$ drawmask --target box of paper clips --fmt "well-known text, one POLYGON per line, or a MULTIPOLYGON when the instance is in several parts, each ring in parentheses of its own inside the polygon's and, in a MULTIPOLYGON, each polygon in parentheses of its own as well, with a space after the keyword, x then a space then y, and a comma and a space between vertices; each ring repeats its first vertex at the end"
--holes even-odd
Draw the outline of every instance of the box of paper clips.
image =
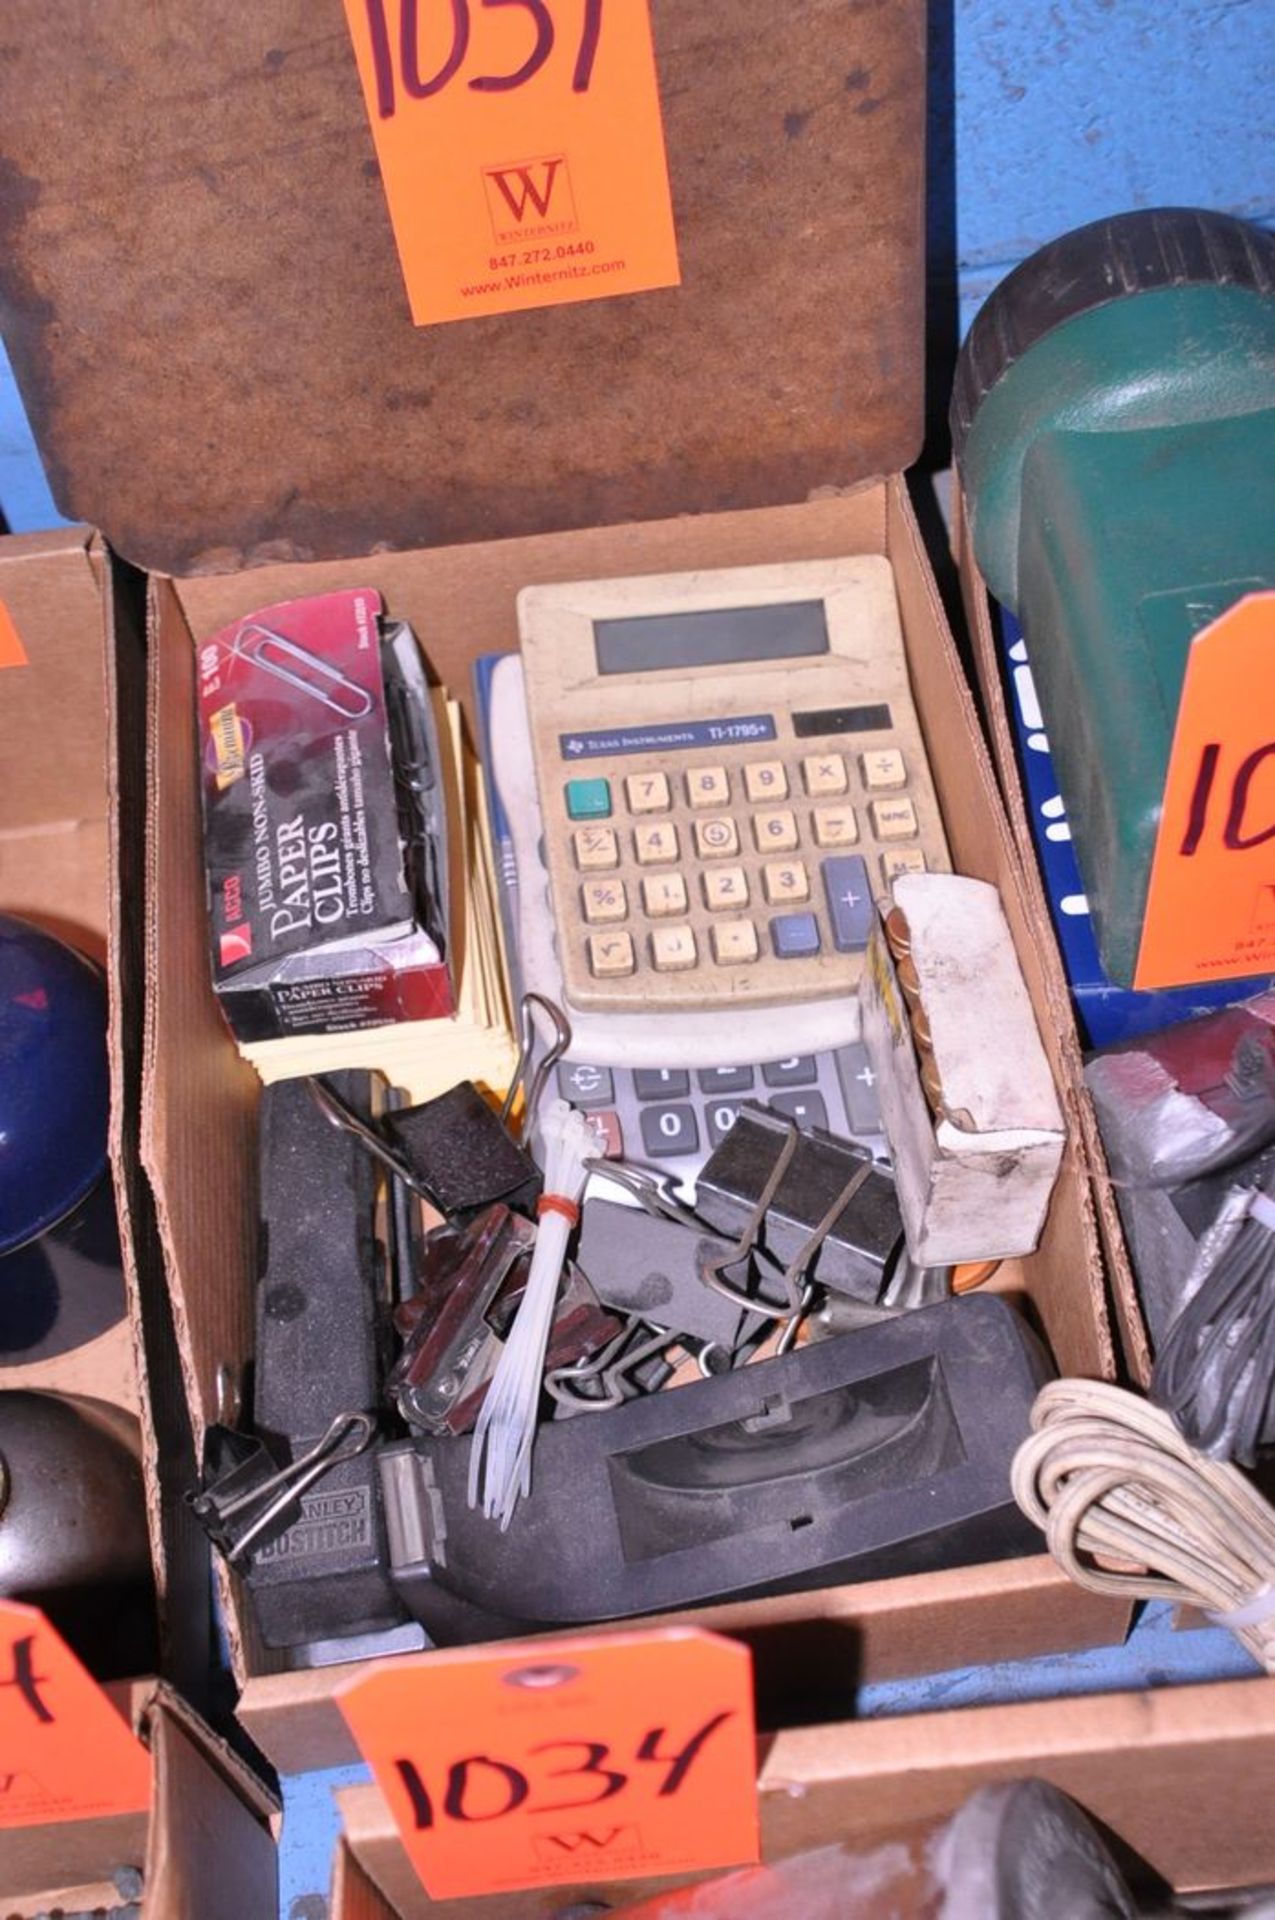
POLYGON ((380 594, 360 589, 269 606, 212 636, 200 649, 198 691, 204 826, 214 982, 230 1025, 241 1042, 341 1031, 451 1014, 455 1006, 447 950, 445 793, 432 705, 419 647, 406 624, 383 621, 380 594))

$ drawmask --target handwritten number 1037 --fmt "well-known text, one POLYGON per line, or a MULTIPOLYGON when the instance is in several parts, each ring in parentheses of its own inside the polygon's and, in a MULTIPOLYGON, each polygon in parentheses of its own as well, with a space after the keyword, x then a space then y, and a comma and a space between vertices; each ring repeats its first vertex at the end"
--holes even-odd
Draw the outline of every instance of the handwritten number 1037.
MULTIPOLYGON (((365 0, 376 80, 378 114, 383 119, 394 116, 397 105, 396 79, 401 79, 403 91, 410 99, 423 100, 441 92, 458 74, 468 55, 471 33, 471 0, 400 0, 398 62, 396 67, 387 13, 387 0, 365 0), (431 75, 421 73, 420 18, 423 11, 434 16, 451 11, 451 47, 441 65, 431 75)), ((553 53, 556 35, 550 0, 478 0, 482 8, 517 7, 527 15, 533 38, 525 59, 516 70, 503 74, 480 74, 467 80, 468 87, 478 92, 497 93, 513 91, 528 83, 539 73, 553 53)), ((584 0, 583 20, 572 77, 572 91, 583 93, 589 90, 601 32, 603 0, 584 0)))

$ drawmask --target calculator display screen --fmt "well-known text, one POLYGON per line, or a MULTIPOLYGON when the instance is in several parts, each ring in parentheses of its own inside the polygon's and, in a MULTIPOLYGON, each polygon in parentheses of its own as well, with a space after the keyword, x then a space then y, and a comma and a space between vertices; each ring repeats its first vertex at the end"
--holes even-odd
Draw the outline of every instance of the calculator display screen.
POLYGON ((737 608, 722 608, 598 620, 593 623, 598 670, 602 675, 696 667, 711 667, 826 654, 830 645, 822 599, 737 608))

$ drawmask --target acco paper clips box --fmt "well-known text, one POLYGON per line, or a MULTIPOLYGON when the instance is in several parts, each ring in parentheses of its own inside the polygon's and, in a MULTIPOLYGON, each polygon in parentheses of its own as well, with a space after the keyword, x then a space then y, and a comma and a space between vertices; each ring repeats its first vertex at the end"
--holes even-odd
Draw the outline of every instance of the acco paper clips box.
MULTIPOLYGON (((1018 860, 901 474, 922 437, 924 7, 776 9, 769 0, 660 0, 651 8, 681 285, 414 328, 352 48, 336 0, 305 16, 274 0, 229 26, 201 23, 201 93, 192 101, 185 39, 144 33, 125 0, 105 0, 88 22, 56 0, 0 77, 0 99, 13 163, 45 184, 0 272, 12 308, 34 284, 62 321, 55 361, 34 325, 15 336, 15 360, 68 505, 102 519, 117 550, 152 573, 147 1064, 142 1146, 157 1205, 192 1411, 198 1430, 226 1416, 253 1360, 258 1082, 227 1034, 208 975, 195 719, 199 648, 258 609, 324 591, 378 591, 390 616, 409 621, 443 684, 463 698, 477 658, 518 646, 517 594, 536 584, 874 555, 890 561, 912 692, 954 868, 996 885, 1065 1104, 1071 1099, 1037 951, 1047 934, 1020 891, 1018 860), (93 196, 78 196, 79 159, 29 104, 49 81, 45 51, 57 40, 59 97, 94 111, 93 196), (124 48, 128 79, 102 95, 97 75, 124 48), (139 181, 134 154, 142 126, 152 163, 139 181), (284 130, 305 126, 304 159, 284 130)), ((696 1616, 752 1644, 764 1723, 839 1714, 857 1682, 951 1666, 979 1651, 1007 1658, 1118 1638, 1126 1611, 1074 1588, 1043 1555, 704 1610, 696 1616)), ((1114 1366, 1089 1189, 1070 1141, 1037 1252, 1000 1276, 1027 1303, 1061 1370, 1104 1378, 1114 1366)), ((353 1745, 332 1696, 349 1666, 288 1672, 256 1642, 237 1583, 228 1581, 229 1627, 246 1728, 282 1770, 349 1761, 353 1745)), ((587 254, 534 269, 586 278, 587 254)), ((473 57, 499 67, 474 10, 473 57)))
POLYGON ((392 1020, 426 1020, 451 1015, 457 1005, 448 961, 445 883, 420 855, 425 834, 415 830, 401 775, 412 748, 402 716, 412 703, 430 768, 440 763, 419 652, 401 624, 383 631, 378 594, 352 590, 264 608, 206 640, 200 647, 198 709, 211 960, 215 987, 236 1036, 247 1042, 350 1031, 392 1020))

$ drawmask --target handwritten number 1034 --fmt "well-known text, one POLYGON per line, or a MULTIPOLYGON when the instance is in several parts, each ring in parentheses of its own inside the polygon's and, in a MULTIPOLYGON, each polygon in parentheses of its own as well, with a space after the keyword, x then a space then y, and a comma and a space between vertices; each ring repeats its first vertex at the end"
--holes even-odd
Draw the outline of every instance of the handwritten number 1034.
MULTIPOLYGON (((400 0, 398 61, 396 66, 385 0, 365 0, 376 80, 378 114, 383 119, 393 117, 397 106, 396 81, 400 79, 405 95, 420 101, 438 94, 455 79, 466 60, 471 38, 471 0, 400 0), (421 13, 436 17, 451 11, 451 48, 435 72, 422 75, 420 39, 421 13)), ((478 0, 482 8, 516 7, 527 15, 532 37, 527 55, 517 70, 502 74, 479 74, 467 80, 468 88, 484 94, 514 91, 531 81, 547 63, 554 50, 556 35, 550 0, 478 0)), ((589 90, 601 32, 603 0, 584 0, 584 13, 572 77, 572 91, 583 93, 589 90)))
MULTIPOLYGON (((493 1755, 475 1753, 453 1762, 447 1772, 441 1811, 452 1821, 468 1824, 502 1819, 523 1807, 533 1795, 533 1782, 523 1768, 493 1755), (494 1785, 503 1791, 502 1803, 479 1811, 471 1805, 471 1795, 477 1783, 489 1793, 494 1785)), ((527 1807, 529 1813, 539 1814, 589 1808, 620 1794, 631 1783, 629 1772, 605 1765, 612 1753, 606 1742, 584 1739, 549 1741, 530 1749, 535 1757, 571 1752, 585 1756, 574 1764, 556 1768, 546 1774, 548 1781, 575 1780, 588 1783, 584 1792, 527 1807)), ((713 1735, 734 1716, 729 1709, 710 1717, 675 1753, 662 1752, 666 1731, 662 1726, 649 1729, 636 1747, 636 1760, 666 1768, 655 1794, 658 1799, 677 1795, 693 1765, 713 1735)), ((413 1823, 418 1832, 436 1826, 435 1802, 414 1761, 400 1757, 394 1763, 411 1807, 413 1823)))

